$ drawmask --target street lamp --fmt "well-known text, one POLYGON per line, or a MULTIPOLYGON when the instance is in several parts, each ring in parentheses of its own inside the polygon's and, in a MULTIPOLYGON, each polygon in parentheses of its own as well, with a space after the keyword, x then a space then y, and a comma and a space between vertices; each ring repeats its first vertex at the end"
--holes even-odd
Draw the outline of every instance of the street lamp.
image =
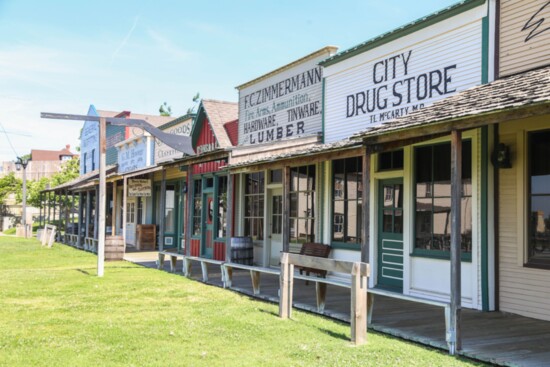
POLYGON ((28 238, 27 230, 26 215, 26 168, 28 164, 29 160, 28 158, 17 157, 15 164, 17 172, 23 169, 22 180, 22 223, 24 227, 24 234, 25 238, 28 238))

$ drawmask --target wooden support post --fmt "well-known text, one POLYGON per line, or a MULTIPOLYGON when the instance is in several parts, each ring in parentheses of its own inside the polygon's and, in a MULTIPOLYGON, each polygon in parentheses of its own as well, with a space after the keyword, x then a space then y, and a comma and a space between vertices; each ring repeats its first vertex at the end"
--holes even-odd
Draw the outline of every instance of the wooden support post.
POLYGON ((185 232, 185 255, 190 257, 191 253, 191 235, 193 232, 194 201, 194 181, 191 175, 192 170, 192 166, 189 166, 188 171, 188 188, 187 199, 188 197, 187 204, 187 229, 185 232))
POLYGON ((461 208, 462 186, 462 144, 461 131, 453 130, 451 134, 451 233, 451 280, 450 289, 451 293, 450 308, 449 327, 446 338, 449 346, 449 353, 454 356, 457 351, 461 349, 461 251, 461 208))
POLYGON ((234 178, 235 176, 231 174, 228 174, 227 181, 227 196, 226 194, 227 200, 226 199, 227 206, 226 237, 225 262, 231 262, 231 239, 233 236, 233 222, 234 220, 233 215, 234 201, 233 203, 234 178))
POLYGON ((206 282, 207 282, 209 278, 208 277, 208 272, 207 263, 201 261, 200 263, 201 267, 203 281, 206 282))
POLYGON ((176 272, 177 264, 177 257, 175 256, 170 256, 170 270, 173 274, 174 273, 176 272))
POLYGON ((91 207, 91 195, 90 191, 86 191, 86 204, 85 221, 86 219, 85 228, 85 237, 89 237, 90 235, 90 227, 91 207))
POLYGON ((159 241, 158 248, 159 246, 159 251, 163 251, 164 249, 165 216, 166 200, 166 170, 163 166, 162 173, 160 192, 159 219, 159 241))
POLYGON ((160 252, 158 254, 158 258, 157 269, 162 270, 164 266, 165 254, 160 252))
MULTIPOLYGON (((122 228, 122 235, 123 237, 124 242, 125 246, 127 242, 126 240, 127 236, 126 230, 127 224, 127 177, 123 177, 123 184, 122 205, 122 216, 121 220, 122 228)), ((117 183, 113 181, 114 190, 116 190, 117 183)))
POLYGON ((99 188, 100 187, 96 186, 95 191, 95 205, 96 211, 95 209, 94 224, 94 232, 93 237, 94 239, 98 239, 99 224, 99 188))
POLYGON ((290 167, 286 165, 283 169, 283 211, 282 230, 283 252, 289 252, 290 246, 290 186, 291 182, 290 171, 290 167))
POLYGON ((351 341, 357 345, 365 344, 366 341, 367 311, 367 277, 361 275, 361 270, 360 272, 361 264, 359 263, 354 263, 351 276, 351 312, 350 316, 351 320, 351 341))
POLYGON ((362 240, 361 241, 361 261, 367 263, 369 262, 370 252, 370 242, 369 238, 370 230, 370 163, 370 155, 365 149, 362 159, 362 222, 363 220, 361 231, 362 240))
POLYGON ((281 255, 280 289, 279 302, 279 316, 284 319, 291 318, 292 312, 293 283, 294 265, 289 263, 288 252, 283 252, 281 255))
POLYGON ((83 205, 83 197, 81 192, 79 192, 79 202, 78 213, 79 211, 78 218, 78 224, 77 229, 78 233, 77 246, 78 248, 82 248, 82 233, 83 205))
POLYGON ((40 201, 39 210, 39 226, 42 227, 42 212, 43 202, 42 197, 43 199, 43 194, 41 191, 39 194, 39 203, 40 201))
POLYGON ((104 117, 100 117, 99 122, 99 134, 100 138, 99 143, 100 152, 99 167, 99 217, 98 229, 97 268, 97 273, 98 277, 102 277, 104 273, 105 236, 105 224, 106 202, 106 120, 104 117))
POLYGON ((318 312, 323 312, 325 307, 326 299, 326 295, 327 285, 326 283, 316 282, 316 296, 317 308, 318 312))
POLYGON ((252 270, 250 270, 251 279, 252 281, 253 291, 254 295, 259 295, 260 293, 260 272, 252 270))
POLYGON ((232 282, 233 268, 226 266, 221 265, 224 270, 224 288, 231 288, 232 286, 232 282))
POLYGON ((372 318, 374 303, 374 296, 371 292, 367 293, 367 325, 370 325, 372 322, 372 318))
POLYGON ((191 277, 192 275, 192 264, 191 260, 186 257, 185 256, 183 260, 184 270, 184 275, 187 277, 191 277))
POLYGON ((112 198, 113 202, 111 220, 111 225, 112 229, 111 231, 112 235, 117 235, 117 217, 118 209, 117 186, 116 181, 112 183, 112 198))
POLYGON ((68 205, 69 201, 68 194, 68 189, 65 189, 65 197, 63 202, 64 218, 64 225, 65 237, 64 241, 67 245, 69 243, 67 234, 68 236, 69 212, 69 208, 70 206, 68 205))

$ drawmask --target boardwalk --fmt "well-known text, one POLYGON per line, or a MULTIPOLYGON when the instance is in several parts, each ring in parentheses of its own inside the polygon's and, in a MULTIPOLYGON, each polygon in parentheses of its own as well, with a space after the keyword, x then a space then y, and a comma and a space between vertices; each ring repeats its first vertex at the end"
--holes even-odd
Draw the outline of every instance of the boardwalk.
MULTIPOLYGON (((550 366, 550 322, 497 312, 482 312, 471 310, 462 310, 463 349, 460 354, 484 361, 507 366, 550 366)), ((369 329, 375 330, 446 350, 444 312, 442 308, 375 295, 373 318, 369 329)), ((327 291, 327 299, 324 315, 348 322, 350 317, 350 290, 329 285, 327 291)), ((316 312, 315 288, 313 284, 306 285, 304 281, 296 280, 294 291, 294 307, 316 312)), ((259 298, 278 303, 279 278, 273 275, 262 274, 261 291, 259 298)), ((233 277, 233 289, 248 295, 253 295, 249 272, 236 270, 233 277)), ((126 260, 150 267, 156 267, 157 252, 127 253, 126 260)), ((220 268, 209 264, 209 284, 222 286, 220 268)), ((201 280, 201 273, 199 264, 193 264, 192 279, 201 280)), ((181 274, 181 260, 178 264, 177 273, 181 274)), ((168 261, 165 265, 165 271, 169 270, 168 261)))

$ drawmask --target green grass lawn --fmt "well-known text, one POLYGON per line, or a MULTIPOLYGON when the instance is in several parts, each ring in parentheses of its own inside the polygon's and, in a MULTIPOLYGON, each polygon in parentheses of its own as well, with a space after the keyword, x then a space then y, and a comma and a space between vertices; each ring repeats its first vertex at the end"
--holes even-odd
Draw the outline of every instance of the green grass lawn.
POLYGON ((460 366, 481 365, 468 360, 451 357, 444 353, 369 331, 367 344, 357 348, 349 342, 350 325, 294 310, 292 320, 279 320, 277 305, 257 301, 233 292, 204 284, 158 270, 144 268, 127 262, 107 262, 104 278, 96 278, 96 256, 57 243, 50 249, 41 247, 38 241, 9 237, 0 237, 0 366, 460 366))

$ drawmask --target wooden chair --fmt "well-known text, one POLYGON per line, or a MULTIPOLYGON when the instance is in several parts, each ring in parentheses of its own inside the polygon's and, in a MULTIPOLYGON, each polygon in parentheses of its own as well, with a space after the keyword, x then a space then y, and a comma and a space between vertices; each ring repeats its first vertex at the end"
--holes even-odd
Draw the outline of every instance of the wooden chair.
MULTIPOLYGON (((328 258, 331 250, 331 246, 318 243, 309 242, 302 244, 299 255, 313 256, 315 257, 328 258)), ((310 273, 315 273, 319 277, 325 278, 328 271, 308 267, 296 266, 296 269, 298 269, 301 275, 305 272, 306 276, 310 276, 310 273)))

